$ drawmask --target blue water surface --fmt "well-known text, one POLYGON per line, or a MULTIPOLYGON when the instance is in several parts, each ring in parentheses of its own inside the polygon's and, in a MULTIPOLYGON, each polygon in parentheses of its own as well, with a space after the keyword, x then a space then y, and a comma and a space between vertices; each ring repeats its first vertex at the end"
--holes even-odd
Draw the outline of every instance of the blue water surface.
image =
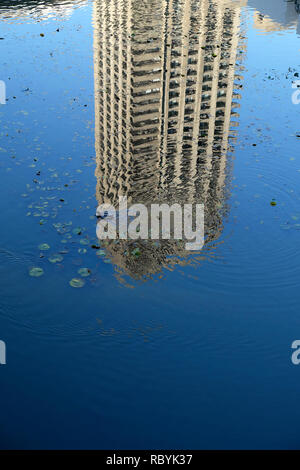
MULTIPOLYGON (((300 337, 300 193, 300 149, 299 105, 292 103, 293 84, 298 78, 300 42, 295 7, 292 18, 280 18, 265 8, 259 23, 260 3, 229 6, 229 12, 239 7, 239 38, 242 42, 237 83, 241 84, 234 140, 227 154, 226 209, 219 234, 190 263, 156 264, 156 271, 139 279, 121 269, 102 244, 103 254, 91 246, 99 243, 96 236, 97 178, 97 152, 95 148, 95 87, 97 43, 97 13, 107 2, 96 0, 92 2, 5 2, 0 9, 0 79, 6 83, 6 105, 0 105, 0 210, 2 217, 0 244, 0 339, 6 342, 7 364, 0 366, 0 394, 1 404, 0 447, 4 449, 159 449, 228 449, 299 449, 300 397, 300 368, 291 362, 291 343, 300 337), (82 288, 72 288, 69 283, 83 266, 91 271, 82 288), (31 267, 41 267, 45 273, 40 277, 29 276, 31 267), (61 254, 62 260, 57 263, 48 262, 53 254, 61 254), (42 243, 49 245, 49 250, 38 249, 42 243)), ((273 0, 273 12, 286 8, 286 1, 273 0)), ((193 0, 197 12, 205 1, 193 0)), ((180 0, 174 22, 184 2, 180 0)), ((162 9, 168 0, 160 0, 162 9)))

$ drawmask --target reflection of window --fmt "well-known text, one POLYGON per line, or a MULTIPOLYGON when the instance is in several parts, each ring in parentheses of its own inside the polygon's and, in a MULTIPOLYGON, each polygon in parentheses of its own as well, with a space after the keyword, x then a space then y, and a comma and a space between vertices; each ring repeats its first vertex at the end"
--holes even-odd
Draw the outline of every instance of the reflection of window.
POLYGON ((174 100, 171 100, 169 103, 169 108, 173 108, 178 106, 178 101, 174 100))
POLYGON ((171 110, 170 112, 169 110, 168 117, 173 117, 178 116, 178 111, 174 110, 171 110))

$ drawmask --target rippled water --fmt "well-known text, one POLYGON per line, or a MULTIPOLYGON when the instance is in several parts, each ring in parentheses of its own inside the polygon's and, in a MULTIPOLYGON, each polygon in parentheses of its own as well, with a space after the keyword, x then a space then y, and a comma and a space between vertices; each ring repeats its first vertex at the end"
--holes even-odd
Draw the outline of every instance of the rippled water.
POLYGON ((300 261, 299 156, 300 137, 297 83, 299 79, 300 23, 297 2, 280 0, 139 0, 49 1, 0 1, 0 80, 6 84, 6 105, 0 105, 0 207, 2 215, 0 246, 0 339, 6 342, 8 364, 0 366, 1 448, 298 448, 300 369, 291 362, 291 343, 300 337, 299 300, 300 261), (203 203, 205 207, 205 245, 200 252, 189 252, 177 241, 99 241, 96 236, 96 207, 104 202, 116 205, 124 194, 133 203, 203 203))

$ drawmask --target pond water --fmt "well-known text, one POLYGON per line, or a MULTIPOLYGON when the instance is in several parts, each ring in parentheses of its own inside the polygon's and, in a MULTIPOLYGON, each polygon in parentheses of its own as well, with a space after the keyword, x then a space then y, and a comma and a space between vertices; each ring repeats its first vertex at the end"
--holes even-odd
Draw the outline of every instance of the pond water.
POLYGON ((299 448, 300 392, 300 368, 291 362, 292 342, 300 338, 300 153, 299 7, 295 1, 273 0, 104 0, 0 1, 0 97, 5 104, 0 104, 0 207, 2 218, 0 242, 0 339, 6 344, 6 364, 0 365, 0 448, 192 449, 299 448), (98 241, 96 234, 96 207, 102 203, 115 204, 120 196, 149 205, 152 201, 202 203, 205 207, 205 245, 200 252, 187 252, 179 241, 123 240, 98 241))

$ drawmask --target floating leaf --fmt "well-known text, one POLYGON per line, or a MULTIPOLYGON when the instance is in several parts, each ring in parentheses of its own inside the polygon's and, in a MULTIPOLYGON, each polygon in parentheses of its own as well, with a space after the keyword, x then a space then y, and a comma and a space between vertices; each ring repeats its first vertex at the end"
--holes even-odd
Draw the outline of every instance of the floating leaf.
POLYGON ((133 255, 137 257, 139 257, 141 254, 141 252, 139 248, 135 248, 132 252, 133 255))
POLYGON ((39 250, 44 251, 46 251, 50 249, 50 246, 46 243, 42 243, 44 244, 41 244, 38 246, 39 250))
POLYGON ((85 285, 85 281, 83 279, 77 278, 73 278, 69 283, 71 287, 78 288, 80 288, 84 286, 85 285))
POLYGON ((78 270, 78 274, 82 276, 83 277, 87 277, 91 274, 91 270, 87 268, 81 268, 78 270))
POLYGON ((29 275, 33 277, 39 277, 43 275, 44 273, 43 269, 38 267, 34 267, 29 270, 29 275))
POLYGON ((63 261, 63 256, 59 254, 55 254, 48 258, 49 261, 54 264, 63 261))
POLYGON ((106 254, 107 253, 103 250, 100 249, 96 251, 96 255, 99 256, 105 256, 106 254))

